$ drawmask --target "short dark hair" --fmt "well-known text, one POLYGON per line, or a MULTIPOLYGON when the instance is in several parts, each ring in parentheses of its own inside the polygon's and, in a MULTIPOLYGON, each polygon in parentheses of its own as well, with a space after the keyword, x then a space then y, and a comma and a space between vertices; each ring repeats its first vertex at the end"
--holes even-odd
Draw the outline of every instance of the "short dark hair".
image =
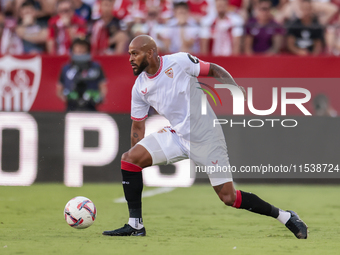
POLYGON ((31 0, 27 0, 23 2, 21 6, 21 8, 26 7, 31 7, 35 9, 35 5, 33 1, 31 0))
POLYGON ((79 37, 75 39, 74 40, 72 43, 71 47, 71 51, 73 51, 74 46, 77 45, 81 45, 86 46, 88 53, 92 52, 91 51, 91 45, 89 41, 85 38, 81 38, 79 37))
POLYGON ((174 6, 174 9, 182 7, 188 9, 189 9, 189 7, 187 3, 188 2, 175 2, 173 6, 174 6))

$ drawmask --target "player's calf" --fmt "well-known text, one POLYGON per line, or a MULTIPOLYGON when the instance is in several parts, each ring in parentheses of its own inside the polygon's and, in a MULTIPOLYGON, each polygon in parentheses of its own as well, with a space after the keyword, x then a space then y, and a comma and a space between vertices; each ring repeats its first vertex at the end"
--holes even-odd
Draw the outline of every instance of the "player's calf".
POLYGON ((233 186, 233 183, 231 182, 227 182, 229 183, 226 183, 216 186, 213 187, 215 191, 219 197, 222 202, 228 206, 232 206, 234 204, 236 197, 236 191, 233 186))
POLYGON ((302 239, 307 239, 307 226, 298 216, 295 212, 291 211, 284 211, 266 202, 254 194, 234 189, 232 182, 228 182, 214 187, 215 192, 217 193, 219 197, 226 205, 231 206, 238 209, 245 209, 249 211, 263 215, 269 216, 275 218, 280 222, 286 226, 297 238, 302 239))
POLYGON ((111 231, 107 231, 102 234, 106 235, 145 235, 145 230, 142 219, 142 193, 143 187, 142 168, 152 165, 152 158, 150 154, 144 147, 140 145, 136 145, 127 152, 122 155, 121 168, 123 189, 128 206, 129 210, 129 219, 128 223, 122 228, 117 230, 111 231))

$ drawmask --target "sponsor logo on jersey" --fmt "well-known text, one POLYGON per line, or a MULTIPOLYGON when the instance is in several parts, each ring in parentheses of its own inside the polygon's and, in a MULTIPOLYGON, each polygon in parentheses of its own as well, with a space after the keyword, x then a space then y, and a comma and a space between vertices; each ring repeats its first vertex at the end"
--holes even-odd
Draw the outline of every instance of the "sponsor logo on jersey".
POLYGON ((217 164, 218 162, 218 160, 215 161, 217 162, 213 162, 212 160, 212 164, 217 164))
POLYGON ((173 70, 174 69, 170 68, 166 70, 165 73, 168 77, 173 78, 173 70))
POLYGON ((143 90, 141 91, 143 95, 147 94, 147 88, 145 88, 144 92, 143 90))
POLYGON ((29 111, 36 97, 39 88, 41 76, 41 57, 39 56, 27 59, 18 59, 8 55, 0 58, 0 111, 29 111))

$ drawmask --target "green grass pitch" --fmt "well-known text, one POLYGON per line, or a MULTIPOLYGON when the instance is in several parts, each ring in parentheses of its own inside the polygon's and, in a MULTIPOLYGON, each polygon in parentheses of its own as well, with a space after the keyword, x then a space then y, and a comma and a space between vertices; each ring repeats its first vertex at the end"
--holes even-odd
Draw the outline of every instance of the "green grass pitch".
POLYGON ((171 192, 143 199, 143 214, 147 233, 147 237, 109 237, 100 235, 102 231, 120 227, 127 222, 127 204, 112 203, 114 199, 124 195, 120 184, 86 184, 80 188, 68 188, 61 184, 36 184, 29 187, 0 187, 0 254, 42 254, 46 255, 55 254, 158 254, 247 254, 251 255, 274 254, 340 254, 340 221, 339 217, 340 207, 339 201, 340 187, 334 186, 298 185, 238 185, 237 188, 254 193, 278 207, 295 210, 307 224, 310 232, 308 240, 298 240, 279 222, 271 218, 224 206, 209 185, 195 185, 189 188, 178 188, 171 192), (79 195, 89 197, 96 205, 98 212, 96 221, 90 228, 82 230, 73 229, 66 224, 63 214, 64 206, 69 199, 79 195))

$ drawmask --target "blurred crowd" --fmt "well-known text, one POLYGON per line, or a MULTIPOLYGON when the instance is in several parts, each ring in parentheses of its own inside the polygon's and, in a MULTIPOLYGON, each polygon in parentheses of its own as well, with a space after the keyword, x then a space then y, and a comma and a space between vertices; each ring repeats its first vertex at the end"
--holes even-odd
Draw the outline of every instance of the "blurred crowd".
POLYGON ((233 55, 265 55, 282 54, 305 55, 340 55, 340 19, 339 12, 340 0, 189 0, 185 1, 167 0, 1 0, 0 11, 0 54, 37 54, 68 55, 73 41, 77 38, 86 38, 91 44, 91 54, 96 55, 111 55, 126 54, 129 42, 137 35, 148 34, 154 38, 162 54, 183 51, 198 55, 228 56, 233 55))

